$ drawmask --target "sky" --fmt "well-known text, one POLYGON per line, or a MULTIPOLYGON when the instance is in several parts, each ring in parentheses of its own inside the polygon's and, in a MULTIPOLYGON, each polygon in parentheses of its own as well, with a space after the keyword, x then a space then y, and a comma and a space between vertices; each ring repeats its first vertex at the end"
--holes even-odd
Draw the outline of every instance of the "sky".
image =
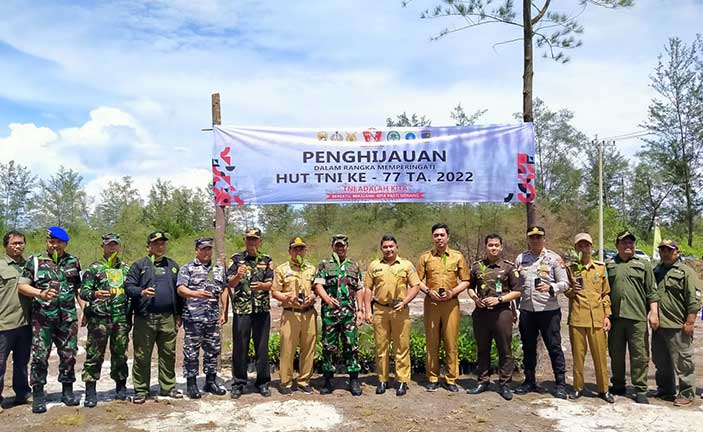
MULTIPOLYGON (((88 195, 96 196, 109 181, 130 175, 144 197, 157 177, 179 186, 204 187, 210 180, 211 133, 200 130, 211 125, 210 94, 220 92, 222 100, 222 122, 227 125, 327 128, 384 127, 386 118, 405 112, 426 115, 434 126, 450 125, 450 110, 460 103, 468 113, 486 108, 480 123, 514 123, 513 114, 521 111, 522 43, 494 45, 521 36, 517 27, 493 24, 453 33, 433 42, 430 38, 444 29, 462 25, 458 18, 420 19, 421 12, 438 1, 416 0, 404 8, 399 0, 312 0, 269 2, 245 0, 122 0, 110 1, 2 0, 0 10, 0 162, 14 160, 46 179, 62 165, 82 173, 88 195)), ((574 112, 574 125, 589 136, 610 137, 637 131, 647 115, 647 106, 654 95, 649 79, 669 37, 676 36, 690 44, 703 21, 703 0, 637 0, 635 7, 620 11, 591 6, 581 8, 578 0, 562 0, 552 5, 553 10, 578 15, 584 30, 581 47, 567 52, 572 61, 564 65, 538 56, 535 62, 534 92, 553 110, 566 108, 574 112)), ((632 157, 641 144, 635 139, 616 143, 624 154, 632 157)))

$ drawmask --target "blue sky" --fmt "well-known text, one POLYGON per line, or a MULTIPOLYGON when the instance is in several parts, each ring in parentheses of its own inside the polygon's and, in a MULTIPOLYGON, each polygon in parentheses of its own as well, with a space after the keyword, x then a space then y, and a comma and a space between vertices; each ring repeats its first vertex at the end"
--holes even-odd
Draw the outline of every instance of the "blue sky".
MULTIPOLYGON (((450 124, 449 110, 460 102, 468 112, 487 108, 481 123, 514 122, 512 114, 521 110, 521 44, 493 47, 493 43, 517 37, 516 29, 495 25, 459 32, 433 42, 428 39, 443 28, 462 24, 454 19, 419 20, 420 11, 436 3, 419 0, 402 9, 400 0, 265 2, 245 0, 215 0, 23 1, 5 0, 0 3, 0 137, 1 161, 14 159, 46 178, 62 164, 83 173, 89 194, 95 195, 109 180, 130 174, 144 193, 157 176, 179 185, 204 186, 209 180, 210 134, 199 131, 210 124, 210 93, 221 92, 224 124, 306 127, 383 127, 385 118, 406 111, 428 115, 436 126, 450 124)), ((653 97, 648 79, 669 36, 677 36, 690 43, 703 20, 703 3, 699 0, 639 0, 633 9, 615 11, 589 6, 581 15, 583 46, 569 53, 573 61, 565 65, 538 58, 535 65, 535 92, 551 109, 569 108, 575 113, 575 126, 589 135, 611 136, 633 132, 645 118, 648 101, 653 97)), ((579 12, 578 0, 552 2, 564 12, 579 12)), ((632 156, 640 143, 634 140, 618 142, 624 153, 632 156)))

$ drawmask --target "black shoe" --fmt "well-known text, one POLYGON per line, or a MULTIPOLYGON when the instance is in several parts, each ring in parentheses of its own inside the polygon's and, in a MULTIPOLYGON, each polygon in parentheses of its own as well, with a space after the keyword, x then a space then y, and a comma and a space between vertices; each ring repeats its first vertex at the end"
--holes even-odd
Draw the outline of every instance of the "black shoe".
POLYGON ((647 396, 643 394, 637 394, 634 399, 636 403, 641 404, 649 404, 649 402, 647 396))
POLYGON ((46 401, 46 397, 42 386, 34 386, 32 396, 33 396, 32 409, 32 413, 43 413, 47 411, 46 401))
POLYGON ((583 396, 583 392, 578 390, 571 392, 569 395, 569 399, 574 400, 576 400, 582 397, 583 396))
POLYGON ((402 396, 406 394, 408 389, 408 384, 404 382, 401 382, 398 387, 396 391, 396 396, 402 396))
POLYGON ((489 389, 489 384, 484 382, 479 382, 476 387, 473 388, 468 390, 467 393, 470 394, 474 395, 479 394, 484 392, 489 389))
POLYGON ((387 383, 385 382, 379 382, 379 383, 376 388, 376 394, 384 394, 386 391, 387 387, 387 383))
POLYGON ((86 383, 86 390, 85 397, 84 406, 88 408, 94 408, 97 404, 96 381, 91 381, 86 383))
POLYGON ((62 383, 62 394, 61 401, 67 406, 76 406, 80 404, 80 400, 76 398, 73 392, 73 383, 62 383))
POLYGON ((231 398, 233 399, 237 399, 243 395, 244 389, 242 385, 233 385, 231 389, 231 398))
POLYGON ((300 391, 306 394, 313 394, 314 392, 314 391, 313 387, 309 385, 307 385, 300 387, 299 385, 298 390, 299 391, 300 391))
POLYGON ((281 395, 285 395, 287 396, 292 394, 292 388, 290 387, 281 387, 280 389, 279 387, 279 392, 281 395))
POLYGON ((212 373, 206 375, 206 383, 204 387, 204 391, 208 392, 215 395, 221 396, 226 394, 226 389, 217 383, 217 378, 216 374, 212 373))
POLYGON ((349 386, 349 390, 353 397, 354 396, 361 396, 362 394, 362 389, 359 381, 358 378, 350 378, 349 386))
POLYGON ((438 390, 439 388, 439 383, 437 382, 429 382, 426 386, 426 390, 429 392, 434 392, 438 390))
POLYGON ((13 402, 14 405, 16 406, 20 405, 24 405, 30 402, 31 397, 32 399, 31 393, 30 393, 20 396, 16 396, 13 402))
POLYGON ((460 392, 459 391, 459 389, 457 385, 455 384, 448 384, 447 383, 446 388, 449 392, 456 393, 460 392))
POLYGON ((598 397, 603 400, 611 404, 615 402, 615 400, 613 396, 610 392, 605 392, 607 393, 598 393, 598 397))
POLYGON ((625 396, 626 394, 626 388, 624 387, 610 387, 609 389, 609 393, 613 394, 611 395, 616 395, 625 396))
POLYGON ((116 400, 122 400, 122 401, 126 400, 127 396, 126 380, 121 380, 116 382, 115 397, 116 400))
POLYGON ((257 387, 260 394, 261 395, 264 397, 269 397, 271 396, 271 392, 268 384, 263 384, 257 387))
POLYGON ((511 390, 508 385, 501 385, 498 394, 504 399, 508 401, 512 400, 513 396, 513 392, 511 390))
POLYGON ((187 380, 187 387, 186 391, 189 398, 192 399, 200 399, 202 395, 201 394, 198 388, 197 383, 197 378, 195 377, 188 377, 187 380))
POLYGON ((527 394, 531 392, 537 392, 538 390, 537 386, 534 382, 528 381, 524 381, 514 392, 514 393, 519 395, 523 395, 527 394))
POLYGON ((330 376, 326 376, 324 380, 324 384, 323 385, 320 389, 319 391, 321 395, 325 395, 333 393, 334 389, 334 387, 332 383, 332 377, 330 376))
POLYGON ((564 400, 568 398, 568 393, 567 395, 566 387, 563 385, 556 385, 555 390, 553 395, 555 398, 564 399, 564 400))
POLYGON ((667 401, 673 402, 676 398, 674 393, 671 393, 666 391, 662 389, 657 389, 652 395, 652 397, 658 398, 667 401))

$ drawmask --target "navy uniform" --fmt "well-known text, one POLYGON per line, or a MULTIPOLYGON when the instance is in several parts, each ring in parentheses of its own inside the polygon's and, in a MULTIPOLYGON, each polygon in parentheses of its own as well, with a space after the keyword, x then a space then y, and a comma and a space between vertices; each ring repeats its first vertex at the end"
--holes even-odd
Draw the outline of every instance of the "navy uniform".
MULTIPOLYGON (((199 371, 199 356, 201 348, 203 352, 203 370, 206 375, 206 382, 205 391, 219 395, 225 394, 226 390, 217 384, 216 377, 218 359, 221 351, 220 318, 221 318, 220 299, 226 287, 225 269, 210 260, 203 262, 197 257, 192 261, 185 264, 179 269, 177 280, 178 292, 184 298, 183 315, 183 324, 185 329, 183 370, 187 383, 187 391, 190 398, 201 398, 196 381, 199 371), (202 297, 195 297, 203 292, 208 293, 202 297)), ((200 238, 195 241, 196 250, 210 249, 210 259, 213 243, 213 238, 200 238)))

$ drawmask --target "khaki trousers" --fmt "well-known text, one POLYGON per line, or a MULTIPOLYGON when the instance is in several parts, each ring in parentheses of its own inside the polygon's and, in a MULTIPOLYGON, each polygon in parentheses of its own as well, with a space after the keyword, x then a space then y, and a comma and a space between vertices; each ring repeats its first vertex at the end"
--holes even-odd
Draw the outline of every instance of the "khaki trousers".
POLYGON ((388 382, 389 374, 389 345, 392 340, 394 346, 395 354, 396 381, 408 383, 410 379, 410 359, 409 342, 411 325, 408 306, 396 313, 391 306, 383 306, 377 303, 374 307, 373 321, 376 349, 376 367, 379 381, 384 382, 388 382))
POLYGON ((281 317, 280 333, 281 337, 280 356, 280 379, 282 387, 292 387, 294 368, 294 360, 296 349, 300 346, 299 367, 299 374, 297 378, 297 383, 299 387, 307 386, 313 371, 313 366, 317 332, 317 312, 313 309, 305 312, 284 310, 281 317))
POLYGON ((458 298, 443 302, 433 302, 428 295, 424 301, 424 323, 426 335, 426 343, 427 355, 426 360, 427 378, 430 383, 438 382, 440 365, 439 360, 440 340, 443 341, 446 355, 447 372, 445 378, 447 384, 455 384, 458 373, 458 347, 457 349, 460 318, 461 318, 458 298))
POLYGON ((608 391, 607 347, 607 337, 605 332, 601 327, 600 329, 569 326, 569 332, 572 351, 573 363, 573 387, 575 391, 583 391, 584 387, 584 365, 587 349, 590 349, 593 360, 596 378, 597 387, 599 393, 604 393, 608 391))

